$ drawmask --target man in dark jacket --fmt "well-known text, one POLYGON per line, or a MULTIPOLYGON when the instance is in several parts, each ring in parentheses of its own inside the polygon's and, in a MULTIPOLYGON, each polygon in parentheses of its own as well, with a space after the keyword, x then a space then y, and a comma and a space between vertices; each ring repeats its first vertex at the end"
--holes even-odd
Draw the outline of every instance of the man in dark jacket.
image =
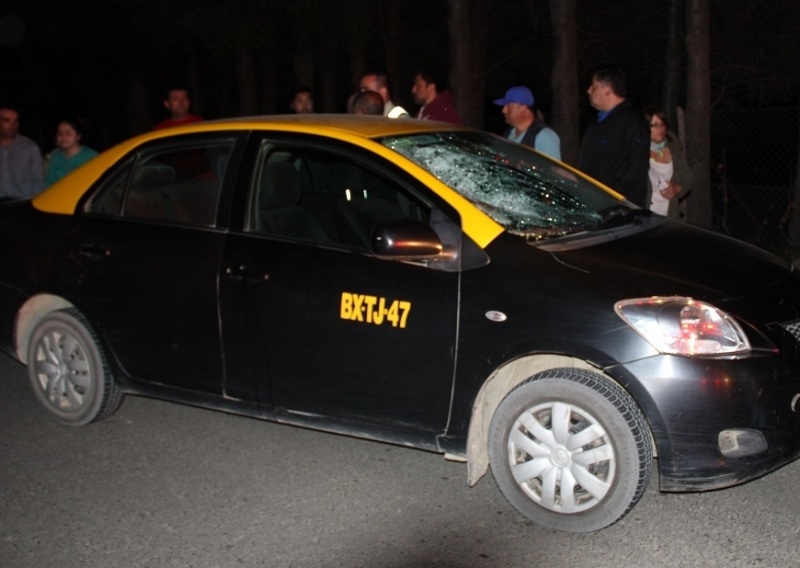
POLYGON ((648 208, 650 199, 648 192, 649 148, 650 140, 648 124, 642 113, 635 110, 626 98, 626 81, 623 71, 616 69, 605 69, 594 73, 588 92, 590 104, 598 111, 597 117, 589 125, 582 140, 579 163, 579 169, 622 194, 630 201, 643 208, 648 208))

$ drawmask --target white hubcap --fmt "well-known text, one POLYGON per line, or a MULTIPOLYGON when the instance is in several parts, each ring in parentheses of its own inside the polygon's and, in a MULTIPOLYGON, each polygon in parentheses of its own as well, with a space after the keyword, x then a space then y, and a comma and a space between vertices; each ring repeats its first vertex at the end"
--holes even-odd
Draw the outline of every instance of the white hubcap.
POLYGON ((538 405, 527 410, 518 417, 511 430, 508 441, 508 458, 512 474, 519 487, 533 500, 547 509, 561 513, 574 513, 587 510, 599 504, 610 490, 615 476, 615 452, 611 440, 600 423, 589 413, 574 405, 557 402, 538 405))

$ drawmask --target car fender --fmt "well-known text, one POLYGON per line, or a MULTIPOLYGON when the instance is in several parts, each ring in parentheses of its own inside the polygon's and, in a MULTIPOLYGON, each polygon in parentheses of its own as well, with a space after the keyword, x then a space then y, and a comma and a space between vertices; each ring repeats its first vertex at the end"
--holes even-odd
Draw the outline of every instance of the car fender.
POLYGON ((20 308, 17 314, 14 332, 14 349, 17 359, 24 364, 27 364, 27 355, 29 339, 38 322, 47 314, 53 311, 74 307, 71 303, 59 296, 48 294, 38 294, 29 298, 20 308))
MULTIPOLYGON (((582 359, 565 355, 547 353, 526 355, 508 362, 496 370, 483 384, 474 401, 467 437, 467 451, 468 485, 473 486, 485 475, 489 468, 488 449, 488 433, 492 418, 499 405, 509 392, 529 378, 546 370, 558 368, 572 368, 585 369, 603 376, 609 380, 620 385, 623 389, 628 390, 624 385, 600 368, 582 359)), ((651 433, 651 445, 655 456, 657 448, 651 433)))

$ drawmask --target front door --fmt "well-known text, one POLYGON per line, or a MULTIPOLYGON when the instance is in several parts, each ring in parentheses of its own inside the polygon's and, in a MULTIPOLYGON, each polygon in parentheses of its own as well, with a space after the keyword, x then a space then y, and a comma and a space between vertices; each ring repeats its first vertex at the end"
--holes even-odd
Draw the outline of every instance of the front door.
POLYGON ((368 250, 369 230, 377 221, 407 219, 430 223, 433 207, 409 187, 409 182, 385 173, 376 165, 343 149, 264 140, 254 142, 252 178, 248 190, 247 220, 241 232, 232 231, 226 244, 221 289, 229 318, 222 329, 248 330, 256 367, 260 400, 277 412, 313 418, 332 418, 373 423, 388 427, 435 433, 444 430, 449 412, 457 327, 459 273, 375 257, 368 250))

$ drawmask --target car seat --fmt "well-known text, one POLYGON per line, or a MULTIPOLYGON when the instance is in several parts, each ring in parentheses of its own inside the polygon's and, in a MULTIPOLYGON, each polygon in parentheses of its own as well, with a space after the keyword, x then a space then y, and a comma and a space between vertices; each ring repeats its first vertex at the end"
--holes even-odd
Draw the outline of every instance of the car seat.
POLYGON ((260 180, 258 228, 261 232, 319 242, 331 242, 330 237, 312 213, 299 204, 302 196, 301 182, 298 173, 291 164, 284 162, 266 164, 260 180))

